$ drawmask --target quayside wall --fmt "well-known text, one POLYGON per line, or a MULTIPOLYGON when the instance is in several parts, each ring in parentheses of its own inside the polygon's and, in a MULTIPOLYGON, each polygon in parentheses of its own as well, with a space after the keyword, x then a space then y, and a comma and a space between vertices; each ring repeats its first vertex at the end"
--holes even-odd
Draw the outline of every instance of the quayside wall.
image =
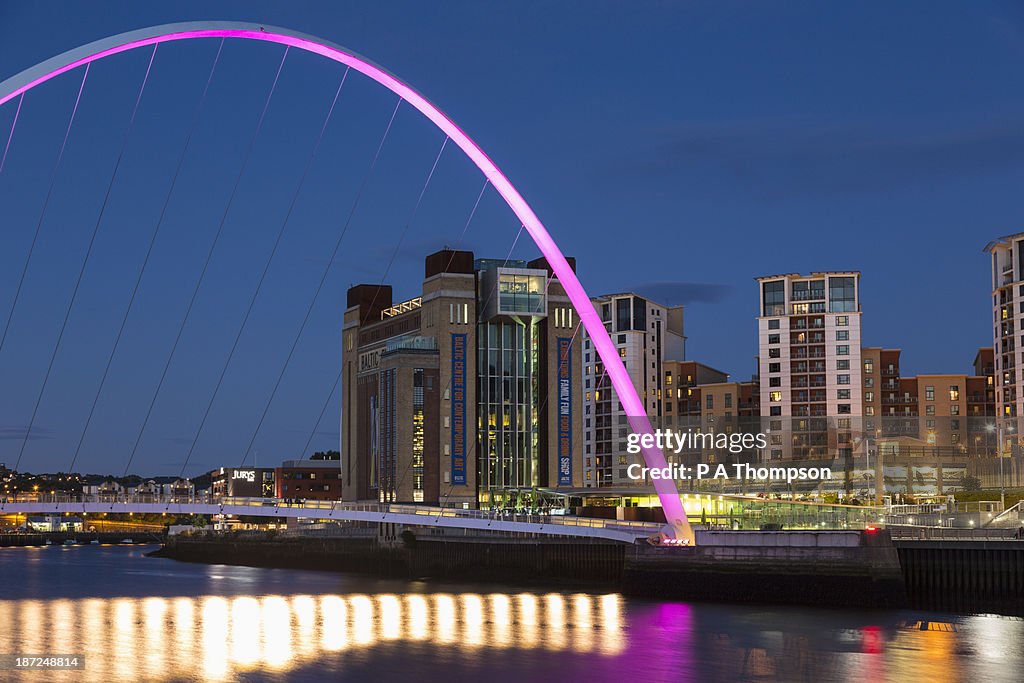
POLYGON ((611 542, 548 538, 452 537, 407 534, 392 543, 376 538, 285 538, 173 537, 155 554, 185 561, 362 572, 394 578, 488 581, 527 585, 572 586, 618 590, 627 594, 657 598, 824 605, 899 606, 906 602, 897 554, 884 531, 867 538, 859 532, 700 532, 697 547, 654 547, 643 541, 632 545, 611 542))

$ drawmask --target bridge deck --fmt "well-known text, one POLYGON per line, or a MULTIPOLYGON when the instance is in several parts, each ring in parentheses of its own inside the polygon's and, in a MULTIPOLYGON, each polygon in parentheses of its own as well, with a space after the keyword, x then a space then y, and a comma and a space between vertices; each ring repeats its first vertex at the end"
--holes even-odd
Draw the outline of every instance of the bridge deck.
POLYGON ((560 515, 504 514, 499 512, 398 504, 350 504, 326 501, 286 502, 281 499, 248 498, 192 499, 162 499, 156 496, 113 497, 87 496, 76 498, 42 496, 29 499, 0 499, 0 514, 160 514, 164 513, 181 514, 252 516, 272 518, 301 518, 439 527, 604 539, 627 543, 651 536, 662 530, 663 525, 655 523, 600 519, 560 515))

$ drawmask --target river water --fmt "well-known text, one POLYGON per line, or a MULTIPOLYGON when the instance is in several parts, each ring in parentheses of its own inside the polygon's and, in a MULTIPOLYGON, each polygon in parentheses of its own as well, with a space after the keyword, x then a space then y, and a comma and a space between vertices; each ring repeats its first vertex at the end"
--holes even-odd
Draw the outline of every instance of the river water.
POLYGON ((156 546, 54 546, 0 549, 0 654, 84 654, 85 671, 0 671, 0 680, 51 681, 418 681, 452 683, 467 681, 531 683, 536 681, 632 683, 636 681, 1024 681, 1024 620, 990 615, 961 616, 909 611, 859 611, 647 601, 607 593, 528 590, 506 586, 390 581, 335 573, 192 564, 144 556, 156 546))

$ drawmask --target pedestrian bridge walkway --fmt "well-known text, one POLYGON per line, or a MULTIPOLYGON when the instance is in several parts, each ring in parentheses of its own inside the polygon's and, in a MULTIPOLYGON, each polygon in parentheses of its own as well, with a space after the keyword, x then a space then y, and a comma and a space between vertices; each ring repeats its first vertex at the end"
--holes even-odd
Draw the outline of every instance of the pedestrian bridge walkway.
POLYGON ((508 532, 609 540, 630 544, 661 532, 665 525, 647 522, 612 520, 549 514, 511 514, 498 511, 473 510, 402 504, 353 504, 330 501, 288 501, 276 498, 204 497, 165 497, 154 495, 96 495, 68 496, 39 494, 0 498, 0 514, 124 514, 227 515, 275 518, 311 518, 325 520, 399 524, 411 526, 442 527, 494 532, 508 532))

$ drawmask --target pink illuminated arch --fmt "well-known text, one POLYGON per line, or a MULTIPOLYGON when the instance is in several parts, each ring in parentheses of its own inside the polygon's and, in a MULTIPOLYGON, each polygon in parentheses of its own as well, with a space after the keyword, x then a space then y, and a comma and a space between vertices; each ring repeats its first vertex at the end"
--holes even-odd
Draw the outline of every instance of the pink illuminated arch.
MULTIPOLYGON (((566 291, 605 366, 613 386, 635 432, 646 433, 652 431, 645 408, 602 322, 580 282, 546 229, 527 203, 502 172, 471 138, 444 113, 414 89, 384 69, 344 47, 310 36, 285 29, 232 22, 191 22, 150 27, 100 40, 62 54, 16 75, 0 84, 0 105, 36 86, 72 69, 115 54, 142 47, 172 41, 203 38, 228 38, 254 40, 280 44, 318 54, 356 70, 392 91, 430 120, 464 152, 484 174, 521 222, 543 254, 566 291)), ((692 535, 675 483, 670 479, 652 479, 663 509, 677 536, 684 535, 692 541, 692 535)), ((667 466, 663 453, 655 448, 644 448, 643 453, 647 467, 660 468, 667 466)))

